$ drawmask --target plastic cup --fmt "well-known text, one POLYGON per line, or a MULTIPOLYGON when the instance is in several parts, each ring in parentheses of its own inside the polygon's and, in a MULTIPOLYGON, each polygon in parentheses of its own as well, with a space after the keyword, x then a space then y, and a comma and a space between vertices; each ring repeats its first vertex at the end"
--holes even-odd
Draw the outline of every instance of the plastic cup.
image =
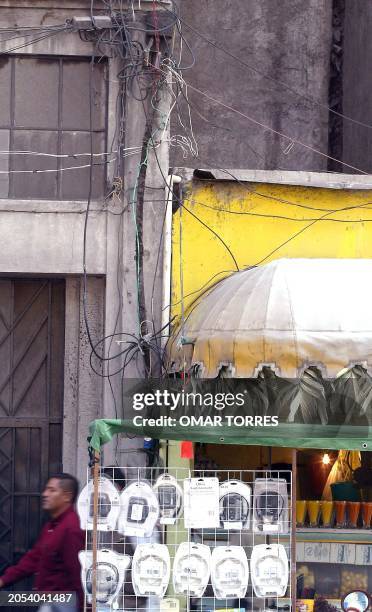
POLYGON ((348 522, 349 527, 354 528, 358 527, 357 526, 358 519, 360 510, 360 502, 347 502, 348 522))
POLYGON ((333 513, 333 509, 334 505, 332 501, 321 501, 321 513, 322 523, 323 527, 328 528, 332 526, 333 513))
POLYGON ((339 528, 344 528, 346 525, 346 501, 335 501, 334 504, 335 504, 336 518, 336 527, 339 528))
POLYGON ((318 527, 319 521, 320 505, 320 501, 318 500, 312 500, 307 502, 307 503, 309 518, 310 527, 318 527))
POLYGON ((371 525, 372 513, 372 502, 362 502, 361 504, 361 508, 363 524, 363 528, 365 529, 369 529, 371 525))
POLYGON ((298 527, 303 527, 305 523, 305 520, 307 508, 307 501, 297 500, 296 503, 296 522, 298 527))

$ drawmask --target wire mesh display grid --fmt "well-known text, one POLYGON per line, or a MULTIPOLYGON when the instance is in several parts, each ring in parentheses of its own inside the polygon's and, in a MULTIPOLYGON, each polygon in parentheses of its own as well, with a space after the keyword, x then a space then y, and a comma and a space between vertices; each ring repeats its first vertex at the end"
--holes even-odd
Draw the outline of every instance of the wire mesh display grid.
MULTIPOLYGON (((148 597, 136 596, 133 589, 131 565, 125 573, 123 585, 116 599, 109 604, 100 601, 100 586, 97 579, 97 611, 104 612, 115 610, 130 612, 148 611, 155 612, 186 612, 193 611, 210 612, 220 610, 227 610, 231 612, 291 609, 291 560, 292 541, 291 528, 292 472, 280 470, 228 470, 194 469, 183 468, 113 467, 107 468, 99 466, 99 478, 107 478, 120 493, 133 483, 145 481, 153 487, 160 474, 171 474, 184 492, 184 481, 188 479, 218 478, 219 484, 228 481, 237 480, 249 485, 251 492, 249 515, 249 528, 225 529, 221 522, 219 527, 197 528, 187 528, 184 524, 184 509, 174 524, 162 525, 158 520, 151 536, 145 537, 124 534, 110 530, 97 532, 97 551, 110 550, 130 556, 132 563, 134 552, 139 544, 150 543, 166 544, 169 552, 171 567, 169 584, 163 599, 153 596, 148 597), (178 546, 183 542, 204 544, 212 550, 219 546, 242 546, 248 560, 249 574, 247 591, 243 598, 227 599, 216 599, 209 575, 208 585, 202 597, 198 598, 187 595, 175 593, 173 585, 173 568, 178 546), (254 548, 259 544, 284 546, 288 561, 288 580, 284 596, 272 595, 260 598, 256 595, 252 579, 251 559, 254 548), (277 518, 282 527, 278 530, 267 524, 267 531, 253 529, 254 499, 253 495, 255 483, 259 478, 261 483, 259 510, 259 515, 277 518), (286 496, 283 500, 283 480, 285 484, 286 496)), ((92 552, 93 536, 91 528, 87 530, 86 550, 92 552)), ((277 573, 280 569, 271 567, 267 579, 276 581, 282 578, 277 573)), ((236 512, 236 508, 230 507, 228 498, 225 510, 227 518, 236 512)), ((98 517, 101 517, 103 496, 99 494, 98 501, 98 517)), ((88 512, 93 513, 93 503, 91 499, 88 512)), ((92 476, 88 471, 88 482, 92 476)), ((202 507, 199 515, 203 514, 202 507)))

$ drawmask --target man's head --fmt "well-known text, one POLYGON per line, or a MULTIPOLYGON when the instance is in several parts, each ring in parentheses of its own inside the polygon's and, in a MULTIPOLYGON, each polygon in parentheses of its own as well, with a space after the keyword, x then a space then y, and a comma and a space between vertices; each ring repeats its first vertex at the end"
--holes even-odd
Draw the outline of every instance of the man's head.
POLYGON ((61 473, 52 476, 48 481, 42 494, 42 505, 43 509, 49 512, 52 517, 56 517, 63 513, 67 508, 75 503, 77 497, 79 485, 77 479, 72 475, 65 473, 61 473))

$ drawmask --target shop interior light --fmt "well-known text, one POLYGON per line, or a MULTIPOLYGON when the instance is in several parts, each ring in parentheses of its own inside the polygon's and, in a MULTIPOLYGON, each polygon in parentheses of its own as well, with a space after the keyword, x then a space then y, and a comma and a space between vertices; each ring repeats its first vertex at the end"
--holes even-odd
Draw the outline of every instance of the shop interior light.
POLYGON ((324 453, 322 459, 322 463, 325 465, 329 465, 331 461, 330 455, 328 453, 324 453))

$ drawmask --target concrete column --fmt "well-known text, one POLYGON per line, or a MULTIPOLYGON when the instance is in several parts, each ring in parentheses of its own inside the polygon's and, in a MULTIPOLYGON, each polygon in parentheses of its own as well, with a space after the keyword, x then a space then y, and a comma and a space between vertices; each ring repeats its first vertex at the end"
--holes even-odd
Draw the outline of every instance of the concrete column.
MULTIPOLYGON (((63 456, 63 464, 64 470, 76 474, 82 485, 86 480, 86 472, 88 464, 87 441, 89 423, 93 420, 102 416, 103 392, 102 379, 92 371, 89 365, 89 359, 91 350, 87 335, 83 312, 83 281, 79 278, 66 278, 66 316, 65 339, 65 378, 64 401, 63 456)), ((92 341, 97 342, 103 335, 104 297, 104 279, 97 277, 88 277, 87 284, 87 315, 92 341)))
MULTIPOLYGON (((166 126, 170 102, 168 93, 164 90, 155 104, 157 109, 155 113, 150 101, 151 95, 142 103, 129 94, 126 103, 126 147, 143 146, 149 122, 151 123, 151 133, 156 144, 156 155, 152 149, 152 143, 148 149, 142 220, 136 219, 136 204, 139 191, 138 175, 140 170, 141 150, 135 155, 126 158, 124 165, 124 201, 122 247, 122 306, 121 331, 137 336, 146 329, 150 333, 159 330, 161 317, 162 257, 162 242, 161 238, 165 206, 165 189, 164 180, 169 171, 168 142, 169 132, 166 126), (136 256, 136 243, 141 221, 143 244, 143 280, 145 307, 144 321, 140 321, 138 302, 138 274, 136 256)), ((124 436, 117 446, 117 460, 120 465, 131 466, 145 465, 146 456, 135 451, 143 448, 143 441, 139 439, 131 439, 124 436)), ((125 378, 142 378, 145 374, 141 354, 137 361, 133 360, 126 369, 125 378)), ((134 79, 132 87, 137 88, 138 84, 134 79)), ((152 354, 152 364, 157 358, 152 354)))

